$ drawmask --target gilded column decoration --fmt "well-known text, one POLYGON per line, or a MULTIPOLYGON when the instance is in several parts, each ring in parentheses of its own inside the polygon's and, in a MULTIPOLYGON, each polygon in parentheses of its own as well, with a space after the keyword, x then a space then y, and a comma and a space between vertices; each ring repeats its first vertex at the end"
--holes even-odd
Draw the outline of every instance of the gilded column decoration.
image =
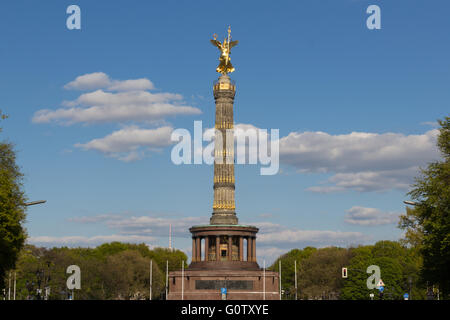
POLYGON ((221 50, 220 63, 216 71, 222 74, 214 84, 213 89, 216 107, 215 122, 216 137, 215 142, 214 181, 214 187, 213 214, 210 220, 211 225, 226 224, 237 224, 238 222, 235 211, 235 187, 234 164, 234 132, 233 128, 234 122, 233 111, 233 107, 236 88, 234 83, 227 74, 234 71, 234 67, 231 64, 230 59, 231 48, 236 45, 239 41, 231 41, 231 30, 228 28, 228 37, 222 43, 215 38, 210 42, 221 50), (219 134, 223 139, 217 138, 219 134))

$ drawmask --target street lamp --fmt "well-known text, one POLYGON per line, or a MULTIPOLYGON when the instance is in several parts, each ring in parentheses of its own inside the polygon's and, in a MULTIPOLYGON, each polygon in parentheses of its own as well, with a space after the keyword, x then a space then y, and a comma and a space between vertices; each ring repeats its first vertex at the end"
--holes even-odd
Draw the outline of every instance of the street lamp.
POLYGON ((50 279, 51 281, 50 272, 50 267, 51 263, 52 262, 48 261, 46 262, 47 268, 47 272, 45 272, 45 267, 38 266, 38 269, 36 270, 37 284, 38 287, 37 292, 37 300, 42 300, 42 297, 44 300, 48 300, 50 293, 50 279), (44 295, 42 295, 42 294, 41 283, 44 290, 45 290, 44 295))
POLYGON ((46 203, 46 200, 37 200, 39 201, 34 201, 25 203, 25 206, 37 205, 38 204, 46 203))

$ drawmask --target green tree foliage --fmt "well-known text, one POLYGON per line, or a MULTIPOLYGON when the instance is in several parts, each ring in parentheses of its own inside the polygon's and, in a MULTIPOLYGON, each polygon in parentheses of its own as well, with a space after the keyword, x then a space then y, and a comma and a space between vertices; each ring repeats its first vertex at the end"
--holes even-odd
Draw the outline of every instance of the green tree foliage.
POLYGON ((374 291, 369 291, 367 288, 366 282, 369 275, 366 272, 367 267, 374 264, 373 258, 372 251, 373 246, 361 246, 356 248, 351 248, 352 256, 347 266, 348 272, 348 278, 345 279, 341 294, 341 299, 354 300, 369 299, 369 293, 377 293, 374 291))
POLYGON ((342 289, 341 299, 360 300, 365 300, 370 299, 369 295, 373 292, 375 300, 380 298, 378 289, 367 289, 367 279, 371 275, 365 272, 370 265, 376 265, 380 267, 381 277, 385 285, 385 290, 382 299, 399 300, 403 299, 403 294, 409 292, 411 284, 411 295, 413 299, 423 299, 425 295, 425 290, 418 278, 418 274, 421 264, 421 258, 416 249, 412 248, 408 248, 399 242, 389 241, 381 241, 372 246, 362 246, 350 249, 352 258, 350 260, 348 266, 348 278, 344 280, 344 285, 342 289))
POLYGON ((281 275, 281 285, 283 289, 286 293, 286 298, 291 299, 295 298, 295 269, 294 271, 295 262, 296 260, 297 268, 297 282, 299 278, 299 268, 301 261, 308 258, 310 255, 318 249, 311 247, 307 247, 301 250, 299 249, 294 249, 285 254, 281 255, 267 270, 279 272, 279 262, 281 261, 282 270, 281 275))
MULTIPOLYGON (((114 299, 136 299, 149 298, 150 264, 150 259, 143 257, 137 250, 126 250, 108 257, 103 271, 105 280, 105 290, 107 294, 107 298, 114 299)), ((164 282, 162 273, 156 264, 152 264, 152 299, 159 298, 164 288, 164 282)))
MULTIPOLYGON (((24 244, 26 237, 26 233, 22 225, 25 219, 25 204, 26 198, 23 189, 22 180, 23 176, 20 171, 16 163, 16 155, 12 145, 10 143, 0 142, 0 290, 4 288, 4 283, 7 270, 14 268, 18 255, 24 244)), ((0 120, 7 117, 0 112, 0 120)))
POLYGON ((300 299, 334 299, 338 298, 342 285, 340 277, 342 267, 345 266, 349 259, 348 252, 346 249, 333 247, 318 249, 311 247, 307 247, 302 250, 294 249, 278 258, 268 270, 278 271, 280 259, 282 267, 282 288, 286 294, 282 298, 291 299, 295 299, 295 260, 297 265, 297 297, 300 299))
POLYGON ((152 299, 163 299, 165 292, 165 279, 166 261, 169 260, 169 271, 171 263, 174 269, 180 269, 182 261, 186 262, 187 256, 179 250, 171 250, 160 248, 150 249, 146 244, 131 244, 114 242, 104 244, 94 248, 69 248, 65 247, 48 249, 27 245, 20 253, 15 272, 17 273, 17 290, 16 295, 17 299, 38 298, 36 293, 39 288, 43 290, 42 296, 45 292, 44 287, 51 287, 49 299, 66 299, 69 293, 66 287, 67 277, 66 270, 69 265, 78 265, 81 270, 81 290, 75 290, 75 299, 149 299, 150 291, 150 263, 152 259, 152 299))
POLYGON ((420 212, 414 208, 406 207, 406 214, 400 216, 399 225, 400 228, 405 230, 404 239, 400 240, 406 245, 417 248, 421 248, 423 240, 423 227, 420 223, 419 216, 420 212))
POLYGON ((379 291, 375 289, 369 290, 367 286, 367 280, 371 274, 366 273, 367 267, 371 265, 379 265, 381 272, 381 277, 386 286, 383 299, 403 299, 403 294, 409 291, 411 284, 411 295, 413 299, 424 299, 426 295, 426 288, 419 278, 419 271, 421 267, 422 259, 418 249, 405 246, 402 242, 386 241, 380 241, 373 245, 363 246, 348 249, 332 247, 318 249, 309 247, 302 250, 296 249, 292 250, 278 258, 269 270, 278 271, 279 261, 282 261, 282 288, 285 293, 282 299, 295 299, 295 279, 294 266, 296 260, 297 266, 297 299, 336 299, 363 300, 370 299, 369 293, 374 293, 375 299, 379 299, 379 291), (348 267, 348 278, 342 279, 342 267, 348 267))
POLYGON ((437 145, 442 155, 443 160, 430 163, 426 168, 421 170, 421 173, 409 194, 417 204, 413 210, 409 210, 406 215, 401 218, 400 227, 406 230, 406 240, 410 242, 420 242, 420 251, 423 257, 423 267, 421 271, 421 275, 423 280, 439 286, 442 297, 450 298, 450 274, 449 270, 450 262, 450 117, 447 117, 443 120, 439 120, 440 127, 437 145))
POLYGON ((305 299, 336 299, 340 296, 340 292, 343 284, 343 280, 341 277, 341 268, 347 265, 350 257, 350 253, 347 249, 334 247, 330 247, 319 249, 312 253, 309 258, 301 261, 299 270, 300 277, 299 281, 300 293, 300 298, 305 299))
POLYGON ((166 261, 168 261, 168 271, 180 270, 182 266, 182 260, 186 268, 187 266, 187 257, 185 253, 179 250, 171 250, 167 248, 156 248, 150 251, 150 256, 158 265, 161 270, 166 270, 166 261))

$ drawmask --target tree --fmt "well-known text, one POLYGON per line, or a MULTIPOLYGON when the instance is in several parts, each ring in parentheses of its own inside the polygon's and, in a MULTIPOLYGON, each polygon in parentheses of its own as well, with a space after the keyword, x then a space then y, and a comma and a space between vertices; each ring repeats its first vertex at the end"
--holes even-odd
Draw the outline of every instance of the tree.
POLYGON ((365 272, 367 267, 373 264, 373 257, 372 250, 373 246, 358 246, 360 247, 350 249, 352 256, 347 267, 348 269, 347 277, 344 282, 341 294, 341 299, 350 300, 365 300, 369 299, 369 293, 376 293, 376 291, 367 289, 366 281, 369 275, 365 272))
POLYGON ((404 239, 401 239, 401 242, 414 248, 420 248, 423 240, 423 227, 420 222, 419 216, 420 212, 414 208, 406 207, 406 214, 400 216, 399 224, 399 228, 405 229, 404 239))
POLYGON ((409 292, 409 288, 410 284, 409 279, 411 279, 411 288, 413 299, 419 299, 423 298, 423 290, 419 286, 416 275, 420 264, 420 258, 417 254, 415 249, 405 247, 400 242, 390 241, 380 241, 371 246, 362 246, 351 249, 352 253, 352 257, 348 266, 348 277, 344 282, 344 286, 342 290, 342 299, 365 300, 369 299, 370 293, 374 294, 375 299, 379 299, 379 291, 376 289, 367 289, 367 281, 370 275, 366 271, 370 265, 375 265, 380 268, 381 278, 385 284, 384 299, 396 300, 403 299, 403 294, 409 292))
MULTIPOLYGON (((109 298, 116 299, 138 299, 149 298, 149 272, 150 260, 143 257, 137 250, 126 250, 108 257, 107 262, 105 266, 103 275, 106 280, 106 286, 109 298)), ((158 299, 163 290, 164 286, 163 276, 156 263, 152 267, 152 299, 158 299)))
POLYGON ((300 273, 299 280, 300 296, 301 298, 316 299, 336 299, 340 296, 340 292, 343 285, 343 280, 341 277, 341 269, 349 263, 350 253, 346 248, 328 247, 315 250, 308 258, 301 261, 299 269, 300 273))
POLYGON ((286 292, 290 293, 290 298, 295 299, 295 272, 294 267, 297 263, 297 279, 301 278, 299 272, 301 261, 308 258, 310 255, 318 249, 311 247, 307 247, 303 249, 294 249, 285 254, 281 255, 267 270, 279 272, 279 263, 281 259, 282 272, 281 273, 281 285, 282 289, 286 292))
MULTIPOLYGON (((23 189, 22 180, 23 176, 16 162, 16 155, 11 143, 0 142, 0 290, 4 288, 4 282, 7 270, 13 269, 17 260, 18 255, 24 244, 26 237, 26 233, 22 224, 25 219, 25 204, 26 198, 23 189)), ((4 119, 7 117, 0 111, 0 119, 4 119)))
POLYGON ((423 257, 423 266, 421 272, 422 279, 438 285, 443 297, 450 297, 450 273, 448 272, 450 264, 450 117, 445 117, 445 120, 438 120, 440 125, 439 134, 437 141, 437 145, 442 155, 442 160, 430 163, 425 169, 421 169, 420 176, 416 178, 413 188, 408 194, 411 198, 417 202, 414 209, 407 212, 401 219, 399 227, 405 229, 407 238, 411 242, 413 238, 420 243, 420 251, 423 257))

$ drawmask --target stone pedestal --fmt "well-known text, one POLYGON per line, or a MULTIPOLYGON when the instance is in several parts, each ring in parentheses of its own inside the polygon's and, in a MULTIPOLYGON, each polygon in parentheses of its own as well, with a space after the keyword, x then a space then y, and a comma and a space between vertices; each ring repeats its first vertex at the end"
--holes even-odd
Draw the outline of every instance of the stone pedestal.
POLYGON ((169 276, 169 289, 168 300, 222 300, 221 288, 227 288, 226 300, 279 300, 279 282, 278 273, 271 271, 255 270, 251 271, 243 270, 193 270, 188 269, 184 273, 184 278, 181 271, 171 272, 169 276))

